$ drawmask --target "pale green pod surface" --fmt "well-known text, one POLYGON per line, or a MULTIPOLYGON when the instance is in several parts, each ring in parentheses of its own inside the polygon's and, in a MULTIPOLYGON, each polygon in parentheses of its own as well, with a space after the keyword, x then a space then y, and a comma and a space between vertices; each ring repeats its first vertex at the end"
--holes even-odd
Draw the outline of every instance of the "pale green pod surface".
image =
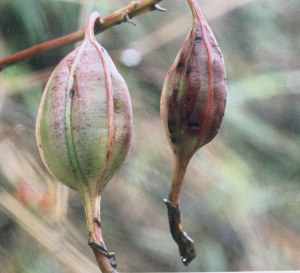
POLYGON ((98 13, 93 13, 89 20, 85 40, 81 46, 66 56, 58 65, 52 74, 45 88, 37 119, 37 140, 40 153, 47 168, 63 184, 80 192, 82 188, 87 189, 91 192, 101 193, 110 179, 119 169, 123 163, 129 151, 132 137, 132 109, 128 90, 124 80, 117 70, 107 52, 97 43, 93 32, 95 20, 99 17, 98 13))

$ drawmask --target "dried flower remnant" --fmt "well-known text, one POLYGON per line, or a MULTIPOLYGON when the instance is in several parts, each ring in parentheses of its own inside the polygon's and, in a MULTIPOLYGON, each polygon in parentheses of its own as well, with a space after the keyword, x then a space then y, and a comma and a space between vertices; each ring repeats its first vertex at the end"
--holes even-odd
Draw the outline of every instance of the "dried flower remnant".
POLYGON ((174 159, 174 167, 173 178, 168 199, 164 200, 168 208, 169 222, 172 235, 179 247, 182 262, 187 265, 193 260, 196 255, 193 241, 183 230, 180 219, 179 202, 179 198, 182 185, 188 163, 197 150, 212 140, 217 134, 224 116, 226 101, 226 72, 223 57, 213 33, 205 20, 197 3, 196 0, 187 0, 192 11, 193 17, 193 22, 192 27, 171 68, 166 77, 161 98, 161 115, 168 141, 173 151, 174 159))
POLYGON ((58 65, 50 77, 44 92, 37 119, 37 142, 42 159, 49 171, 62 183, 78 192, 86 210, 87 224, 90 236, 89 244, 94 252, 102 272, 114 272, 116 265, 114 254, 108 252, 102 237, 100 214, 100 206, 101 196, 105 187, 114 174, 120 169, 130 149, 132 137, 132 108, 128 89, 124 80, 117 70, 106 50, 96 41, 94 34, 94 25, 100 23, 99 13, 95 12, 90 17, 87 25, 85 38, 83 44, 65 57, 58 65))

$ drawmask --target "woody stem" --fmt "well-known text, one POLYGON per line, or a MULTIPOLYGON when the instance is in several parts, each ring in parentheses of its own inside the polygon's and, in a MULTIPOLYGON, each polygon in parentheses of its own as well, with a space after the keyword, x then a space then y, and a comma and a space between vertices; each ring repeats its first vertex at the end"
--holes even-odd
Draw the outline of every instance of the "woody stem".
MULTIPOLYGON (((0 71, 4 68, 12 64, 16 63, 20 61, 29 59, 33 57, 49 51, 63 47, 74 43, 83 40, 85 35, 85 28, 75 32, 59 38, 45 42, 19 52, 0 60, 0 71)), ((95 34, 100 33, 111 27, 124 22, 128 21, 132 18, 137 16, 151 11, 156 10, 165 11, 157 5, 164 0, 141 0, 139 1, 133 1, 127 6, 113 13, 100 21, 100 22, 95 29, 95 34)))

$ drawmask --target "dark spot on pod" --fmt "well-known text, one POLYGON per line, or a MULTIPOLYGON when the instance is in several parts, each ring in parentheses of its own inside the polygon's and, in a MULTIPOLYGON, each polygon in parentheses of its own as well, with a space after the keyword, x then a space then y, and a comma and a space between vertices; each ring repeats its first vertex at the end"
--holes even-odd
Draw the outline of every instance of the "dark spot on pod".
POLYGON ((216 130, 219 131, 220 127, 217 127, 216 130))
POLYGON ((180 61, 177 66, 177 69, 181 70, 183 67, 183 62, 180 61))
POLYGON ((175 87, 173 90, 172 94, 173 98, 173 102, 176 102, 176 100, 178 92, 178 87, 175 87))
POLYGON ((186 111, 186 118, 189 118, 189 111, 186 111))
POLYGON ((173 132, 171 128, 172 124, 173 125, 171 121, 169 119, 168 121, 168 125, 169 133, 172 134, 173 132))
POLYGON ((224 80, 227 85, 227 78, 224 79, 224 80))
POLYGON ((191 71, 192 71, 192 67, 190 66, 186 74, 189 75, 190 75, 191 71))
POLYGON ((171 142, 174 143, 176 143, 176 138, 171 138, 171 142))
POLYGON ((202 38, 200 37, 196 37, 194 41, 195 44, 200 43, 202 42, 202 38))
POLYGON ((187 126, 194 129, 202 126, 200 125, 202 124, 197 123, 187 123, 187 126))
POLYGON ((187 100, 190 101, 190 97, 187 97, 187 100))
POLYGON ((72 100, 74 96, 74 90, 72 88, 69 93, 69 96, 72 100))

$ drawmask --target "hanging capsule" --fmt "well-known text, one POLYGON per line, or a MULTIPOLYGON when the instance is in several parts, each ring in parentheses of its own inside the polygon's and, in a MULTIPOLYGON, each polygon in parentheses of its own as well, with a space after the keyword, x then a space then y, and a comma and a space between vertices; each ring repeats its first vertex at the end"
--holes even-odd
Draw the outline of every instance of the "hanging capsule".
POLYGON ((168 141, 172 149, 174 157, 174 170, 172 183, 168 199, 164 201, 166 202, 168 209, 170 229, 173 237, 179 247, 181 257, 184 264, 188 265, 195 256, 194 244, 191 238, 183 231, 180 219, 179 204, 179 198, 182 184, 188 164, 193 155, 203 146, 211 141, 217 134, 224 116, 226 101, 226 71, 223 56, 212 31, 205 20, 197 3, 196 0, 187 0, 192 11, 193 17, 192 27, 173 64, 167 75, 163 88, 161 99, 161 116, 168 141))

